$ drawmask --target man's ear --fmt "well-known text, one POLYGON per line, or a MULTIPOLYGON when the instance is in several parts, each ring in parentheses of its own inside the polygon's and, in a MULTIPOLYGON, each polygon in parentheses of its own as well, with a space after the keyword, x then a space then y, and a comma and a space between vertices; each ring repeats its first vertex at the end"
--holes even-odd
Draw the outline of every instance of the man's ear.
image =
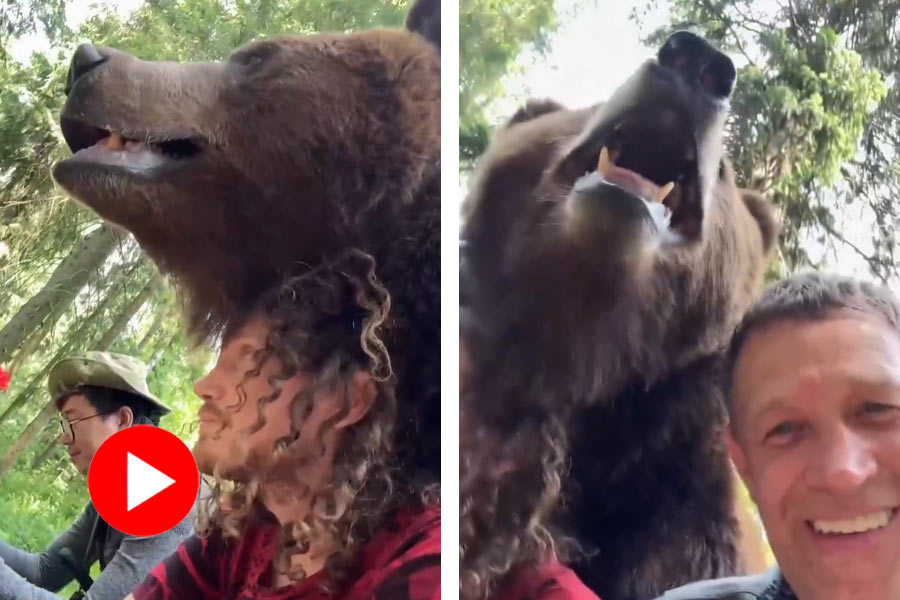
POLYGON ((117 422, 120 430, 131 426, 134 424, 134 414, 131 408, 126 406, 123 406, 118 409, 116 413, 117 422))
POLYGON ((406 23, 406 27, 409 31, 420 34, 434 45, 440 55, 441 37, 441 4, 440 0, 415 0, 407 16, 406 23))
POLYGON ((350 407, 347 415, 335 424, 335 428, 340 429, 348 427, 357 423, 366 416, 373 406, 377 396, 377 390, 374 381, 369 371, 359 370, 351 379, 347 384, 347 388, 346 392, 350 402, 350 407))
POLYGON ((731 424, 723 432, 722 437, 729 456, 737 471, 744 483, 750 488, 747 475, 747 463, 745 454, 736 439, 731 424))

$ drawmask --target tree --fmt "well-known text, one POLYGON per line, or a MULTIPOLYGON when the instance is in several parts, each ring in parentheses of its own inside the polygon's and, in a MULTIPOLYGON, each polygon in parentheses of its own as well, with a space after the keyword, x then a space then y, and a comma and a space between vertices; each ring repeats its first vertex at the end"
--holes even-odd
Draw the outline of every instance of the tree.
POLYGON ((98 274, 105 261, 123 238, 123 232, 119 229, 104 223, 89 234, 59 265, 41 292, 30 299, 19 311, 0 331, 0 363, 6 362, 23 341, 43 325, 47 318, 55 320, 68 306, 93 275, 98 274))
POLYGON ((459 131, 460 166, 468 168, 475 159, 483 153, 489 139, 492 126, 488 122, 484 112, 488 105, 503 94, 502 80, 519 54, 527 47, 533 47, 540 52, 546 51, 547 36, 556 28, 556 14, 553 0, 471 0, 460 3, 459 29, 460 69, 459 102, 460 120, 459 131))
POLYGON ((72 45, 77 40, 112 46, 149 60, 223 60, 238 47, 252 40, 285 33, 301 34, 322 31, 344 31, 372 27, 402 27, 410 1, 406 0, 362 0, 351 2, 335 0, 239 0, 235 2, 220 0, 148 0, 131 18, 124 21, 112 14, 102 13, 87 21, 81 31, 67 38, 72 45))
MULTIPOLYGON (((37 380, 42 381, 49 370, 58 361, 77 350, 94 350, 107 351, 140 307, 147 301, 160 282, 158 275, 155 275, 145 284, 139 293, 121 307, 112 319, 110 324, 98 339, 93 338, 89 333, 90 326, 96 324, 107 304, 103 303, 95 310, 93 317, 86 319, 70 343, 59 350, 53 360, 47 363, 42 374, 37 380)), ((2 477, 49 423, 56 411, 55 400, 51 398, 43 406, 40 411, 31 421, 7 450, 0 462, 0 477, 2 477)))
POLYGON ((65 0, 44 0, 40 1, 26 0, 0 0, 0 62, 6 59, 6 44, 9 39, 19 37, 25 34, 34 33, 39 31, 51 39, 57 37, 65 28, 65 0))

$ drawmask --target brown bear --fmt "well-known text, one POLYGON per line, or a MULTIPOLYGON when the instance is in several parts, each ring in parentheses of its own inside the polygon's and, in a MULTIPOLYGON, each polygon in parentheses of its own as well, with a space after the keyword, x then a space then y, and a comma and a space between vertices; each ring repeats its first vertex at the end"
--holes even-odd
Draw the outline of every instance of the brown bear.
POLYGON ((772 210, 764 198, 737 187, 721 141, 736 70, 730 59, 690 32, 677 32, 604 104, 571 111, 552 101, 530 102, 498 131, 474 173, 465 207, 460 250, 462 331, 470 356, 470 378, 462 399, 461 588, 465 597, 484 597, 514 569, 566 551, 577 575, 604 600, 643 600, 681 583, 738 571, 731 469, 717 436, 725 419, 714 374, 722 348, 759 286, 778 231, 772 210))
POLYGON ((72 59, 60 123, 63 134, 74 155, 55 166, 53 176, 65 190, 105 219, 130 231, 150 257, 172 278, 189 305, 189 327, 198 340, 218 335, 233 317, 244 314, 261 293, 286 276, 298 275, 352 246, 376 258, 376 275, 390 292, 392 321, 389 352, 398 381, 399 460, 404 473, 436 483, 439 478, 439 351, 440 103, 439 0, 418 0, 407 20, 407 30, 376 30, 351 33, 275 37, 247 44, 222 62, 180 64, 145 61, 113 49, 81 45, 72 59))

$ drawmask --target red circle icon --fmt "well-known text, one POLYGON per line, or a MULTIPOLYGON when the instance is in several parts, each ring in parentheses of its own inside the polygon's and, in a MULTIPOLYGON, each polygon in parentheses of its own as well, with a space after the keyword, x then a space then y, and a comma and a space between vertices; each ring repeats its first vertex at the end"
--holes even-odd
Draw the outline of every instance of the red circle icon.
POLYGON ((140 425, 127 428, 111 436, 99 447, 90 464, 87 480, 91 501, 101 517, 113 528, 127 534, 140 537, 152 536, 167 531, 179 523, 192 509, 197 498, 200 481, 199 471, 190 449, 175 435, 163 429, 148 425, 140 425))

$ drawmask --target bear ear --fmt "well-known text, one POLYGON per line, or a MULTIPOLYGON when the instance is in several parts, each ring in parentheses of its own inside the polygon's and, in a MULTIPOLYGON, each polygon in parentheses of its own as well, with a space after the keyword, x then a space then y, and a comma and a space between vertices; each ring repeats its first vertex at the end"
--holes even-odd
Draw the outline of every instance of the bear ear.
POLYGON ((764 196, 760 193, 749 189, 740 189, 739 192, 751 215, 755 218, 759 225, 762 236, 764 250, 767 254, 773 249, 781 230, 781 226, 774 205, 764 196))
POLYGON ((406 24, 406 28, 410 31, 421 35, 433 44, 440 54, 441 32, 441 4, 440 0, 416 0, 407 15, 406 24))
POLYGON ((553 100, 547 99, 529 99, 524 106, 520 107, 512 117, 506 122, 506 127, 519 123, 535 119, 540 116, 566 109, 563 105, 553 100))

